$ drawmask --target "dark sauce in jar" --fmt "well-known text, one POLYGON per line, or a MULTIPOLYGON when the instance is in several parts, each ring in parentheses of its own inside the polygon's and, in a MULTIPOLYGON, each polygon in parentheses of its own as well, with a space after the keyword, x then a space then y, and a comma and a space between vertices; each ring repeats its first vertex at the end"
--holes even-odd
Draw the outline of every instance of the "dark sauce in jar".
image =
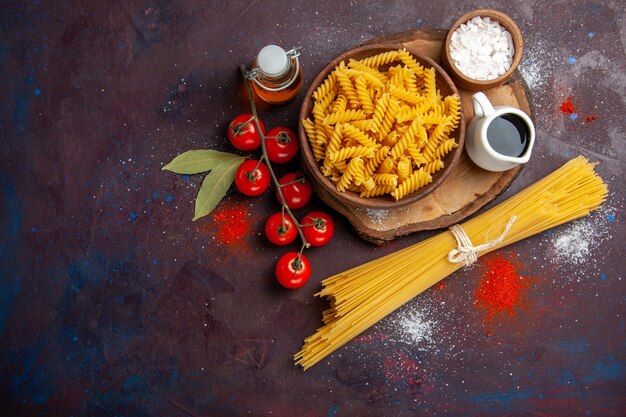
POLYGON ((506 156, 517 157, 523 155, 528 144, 529 134, 529 130, 525 120, 514 114, 504 114, 492 120, 487 129, 487 140, 492 149, 498 153, 506 156))

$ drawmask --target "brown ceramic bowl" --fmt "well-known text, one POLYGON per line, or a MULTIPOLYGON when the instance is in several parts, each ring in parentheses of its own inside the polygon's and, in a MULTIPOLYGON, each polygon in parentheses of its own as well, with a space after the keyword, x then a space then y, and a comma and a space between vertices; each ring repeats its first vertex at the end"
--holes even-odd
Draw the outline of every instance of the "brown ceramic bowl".
MULTIPOLYGON (((433 175, 433 181, 429 184, 397 201, 390 195, 371 198, 362 198, 359 194, 349 191, 341 192, 337 190, 335 184, 321 172, 319 163, 315 160, 305 131, 301 123, 299 125, 299 141, 303 158, 303 167, 312 180, 314 188, 318 194, 322 190, 347 206, 374 209, 392 209, 402 207, 421 199, 439 186, 455 166, 462 152, 464 140, 465 127, 462 107, 461 109, 461 121, 451 136, 456 140, 458 147, 454 149, 443 158, 445 167, 433 175)), ((372 56, 383 52, 405 48, 401 45, 378 44, 365 46, 356 48, 342 54, 330 62, 316 77, 306 93, 299 115, 299 121, 311 117, 311 113, 314 103, 313 93, 335 67, 342 61, 357 60, 372 56)), ((453 94, 460 94, 451 79, 439 65, 429 58, 421 56, 410 49, 406 48, 419 63, 426 67, 434 67, 436 71, 436 84, 438 89, 443 97, 453 94)))
POLYGON ((472 91, 482 91, 502 85, 511 77, 521 60, 523 49, 523 40, 521 31, 515 22, 507 15, 497 10, 485 8, 475 10, 465 14, 455 21, 448 32, 444 44, 442 54, 442 64, 458 87, 464 89, 472 91), (460 25, 467 22, 477 16, 484 17, 488 17, 492 20, 496 21, 510 33, 514 44, 514 55, 512 64, 508 71, 496 79, 490 80, 478 80, 470 78, 462 73, 456 66, 450 56, 450 45, 452 35, 460 25))

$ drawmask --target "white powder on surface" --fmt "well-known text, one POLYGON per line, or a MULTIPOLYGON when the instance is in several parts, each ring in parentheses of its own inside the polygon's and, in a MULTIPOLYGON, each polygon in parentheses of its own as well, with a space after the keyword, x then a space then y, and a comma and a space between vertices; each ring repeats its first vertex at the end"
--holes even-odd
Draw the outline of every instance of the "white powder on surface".
POLYGON ((368 219, 374 223, 380 225, 384 224, 385 222, 389 217, 389 213, 387 210, 373 209, 365 209, 365 213, 366 213, 368 219))
POLYGON ((460 25, 451 36, 450 51, 450 56, 457 68, 467 77, 478 80, 493 80, 505 73, 512 65, 514 53, 514 45, 510 33, 496 21, 492 21, 489 17, 483 17, 477 16, 465 23, 460 25))
POLYGON ((394 326, 397 339, 402 342, 414 345, 422 350, 429 346, 433 343, 433 333, 437 323, 434 319, 429 319, 421 309, 413 308, 399 316, 394 326))
POLYGON ((556 238, 554 242, 554 248, 558 257, 574 264, 579 264, 584 262, 591 255, 590 247, 595 245, 595 232, 593 225, 583 222, 575 224, 565 233, 556 238))
POLYGON ((552 262, 562 265, 579 266, 573 269, 574 273, 571 278, 577 281, 588 276, 591 271, 601 268, 607 256, 613 256, 607 251, 599 250, 604 243, 613 238, 612 228, 616 226, 615 214, 618 210, 606 203, 601 209, 584 218, 579 219, 548 232, 551 238, 551 249, 548 255, 552 262), (584 269, 579 267, 585 263, 584 269))

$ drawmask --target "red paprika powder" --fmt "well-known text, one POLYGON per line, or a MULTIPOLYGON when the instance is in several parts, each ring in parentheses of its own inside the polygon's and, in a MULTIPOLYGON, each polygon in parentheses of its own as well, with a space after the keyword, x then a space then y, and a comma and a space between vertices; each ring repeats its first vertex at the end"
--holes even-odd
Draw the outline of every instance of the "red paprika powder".
POLYGON ((568 96, 561 104, 559 108, 560 111, 565 114, 572 114, 576 112, 572 102, 572 96, 568 96))
MULTIPOLYGON (((505 313, 515 317, 516 313, 516 308, 522 305, 523 292, 528 288, 529 280, 517 274, 517 265, 513 263, 510 259, 500 254, 496 254, 485 258, 484 263, 487 268, 475 293, 475 305, 479 308, 483 309, 486 313, 485 319, 488 323, 492 323, 497 313, 505 313)), ((509 258, 513 258, 512 254, 509 258)))

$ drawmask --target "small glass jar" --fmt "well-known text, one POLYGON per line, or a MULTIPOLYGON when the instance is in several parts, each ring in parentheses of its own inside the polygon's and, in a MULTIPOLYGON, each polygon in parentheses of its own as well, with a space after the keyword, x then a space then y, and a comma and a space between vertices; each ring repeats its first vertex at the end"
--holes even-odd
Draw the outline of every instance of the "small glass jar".
POLYGON ((253 69, 247 73, 247 78, 252 81, 252 87, 257 95, 264 101, 270 104, 284 104, 294 99, 300 90, 303 82, 302 70, 299 63, 299 58, 301 48, 297 47, 287 51, 276 45, 268 45, 261 49, 253 65, 253 69))

